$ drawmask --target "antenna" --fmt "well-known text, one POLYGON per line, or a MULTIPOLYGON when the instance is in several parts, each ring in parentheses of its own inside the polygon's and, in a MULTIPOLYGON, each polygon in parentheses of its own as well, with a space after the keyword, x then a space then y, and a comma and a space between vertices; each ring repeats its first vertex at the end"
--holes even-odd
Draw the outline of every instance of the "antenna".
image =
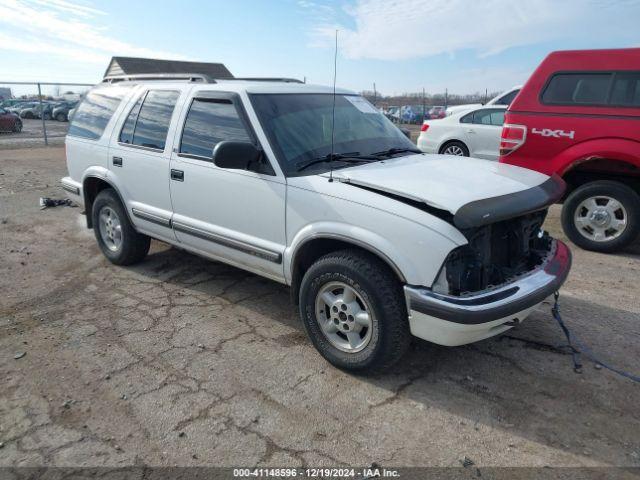
POLYGON ((332 160, 334 153, 334 141, 335 119, 336 88, 337 64, 338 40, 338 31, 336 28, 335 35, 334 67, 333 88, 332 122, 331 129, 331 144, 330 165, 330 173, 329 182, 333 182, 333 164, 332 160))

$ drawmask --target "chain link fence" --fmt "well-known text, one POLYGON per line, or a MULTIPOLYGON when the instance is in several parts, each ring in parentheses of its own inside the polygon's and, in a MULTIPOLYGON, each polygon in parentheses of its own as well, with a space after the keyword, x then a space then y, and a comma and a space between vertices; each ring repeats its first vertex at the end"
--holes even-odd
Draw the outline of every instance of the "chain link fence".
POLYGON ((29 82, 0 81, 0 149, 24 148, 54 145, 62 145, 68 128, 69 114, 93 84, 89 83, 29 82))

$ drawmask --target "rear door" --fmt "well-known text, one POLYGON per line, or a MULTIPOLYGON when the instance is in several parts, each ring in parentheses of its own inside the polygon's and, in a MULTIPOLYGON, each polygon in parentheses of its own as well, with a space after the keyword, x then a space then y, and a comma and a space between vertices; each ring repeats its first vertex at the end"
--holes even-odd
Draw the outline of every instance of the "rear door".
POLYGON ((183 93, 180 88, 159 87, 142 89, 132 100, 123 113, 124 121, 120 121, 112 136, 109 154, 109 169, 113 171, 118 181, 118 187, 124 199, 131 218, 138 230, 158 238, 175 240, 171 227, 172 208, 169 187, 171 142, 166 142, 170 131, 175 128, 174 114, 180 98, 183 93))
POLYGON ((176 133, 176 144, 171 162, 171 196, 174 210, 173 227, 178 240, 196 251, 280 281, 284 278, 282 260, 285 243, 285 206, 286 182, 281 173, 277 174, 269 160, 264 164, 248 170, 218 168, 212 161, 212 150, 218 142, 229 140, 259 143, 249 121, 239 95, 234 93, 200 91, 195 94, 183 112, 180 131, 176 133))
POLYGON ((499 148, 500 140, 504 118, 505 109, 480 109, 473 112, 473 122, 467 126, 467 137, 471 145, 470 152, 471 156, 489 160, 497 160, 499 156, 499 148))

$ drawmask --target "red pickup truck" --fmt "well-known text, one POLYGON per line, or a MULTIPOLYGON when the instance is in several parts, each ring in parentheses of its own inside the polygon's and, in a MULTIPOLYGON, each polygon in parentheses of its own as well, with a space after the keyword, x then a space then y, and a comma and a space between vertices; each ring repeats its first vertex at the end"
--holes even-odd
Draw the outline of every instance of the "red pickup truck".
POLYGON ((556 173, 566 181, 568 187, 562 210, 562 222, 566 235, 581 248, 603 252, 610 252, 622 249, 638 237, 640 230, 640 48, 625 49, 569 51, 553 52, 540 64, 506 112, 500 147, 500 162, 521 166, 548 174, 556 173))

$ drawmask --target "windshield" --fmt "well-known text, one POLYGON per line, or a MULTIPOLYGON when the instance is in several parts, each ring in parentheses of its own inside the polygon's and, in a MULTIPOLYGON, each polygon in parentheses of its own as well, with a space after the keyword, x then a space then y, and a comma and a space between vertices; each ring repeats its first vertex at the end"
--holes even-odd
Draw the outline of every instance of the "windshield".
MULTIPOLYGON (((327 171, 331 168, 342 168, 354 164, 337 160, 333 162, 320 162, 303 171, 298 171, 300 165, 331 154, 333 94, 251 94, 251 101, 282 168, 287 176, 315 174, 327 171)), ((416 149, 415 145, 381 113, 362 97, 354 95, 336 95, 335 106, 334 154, 357 152, 360 155, 370 155, 374 153, 395 148, 400 149, 416 149)))

